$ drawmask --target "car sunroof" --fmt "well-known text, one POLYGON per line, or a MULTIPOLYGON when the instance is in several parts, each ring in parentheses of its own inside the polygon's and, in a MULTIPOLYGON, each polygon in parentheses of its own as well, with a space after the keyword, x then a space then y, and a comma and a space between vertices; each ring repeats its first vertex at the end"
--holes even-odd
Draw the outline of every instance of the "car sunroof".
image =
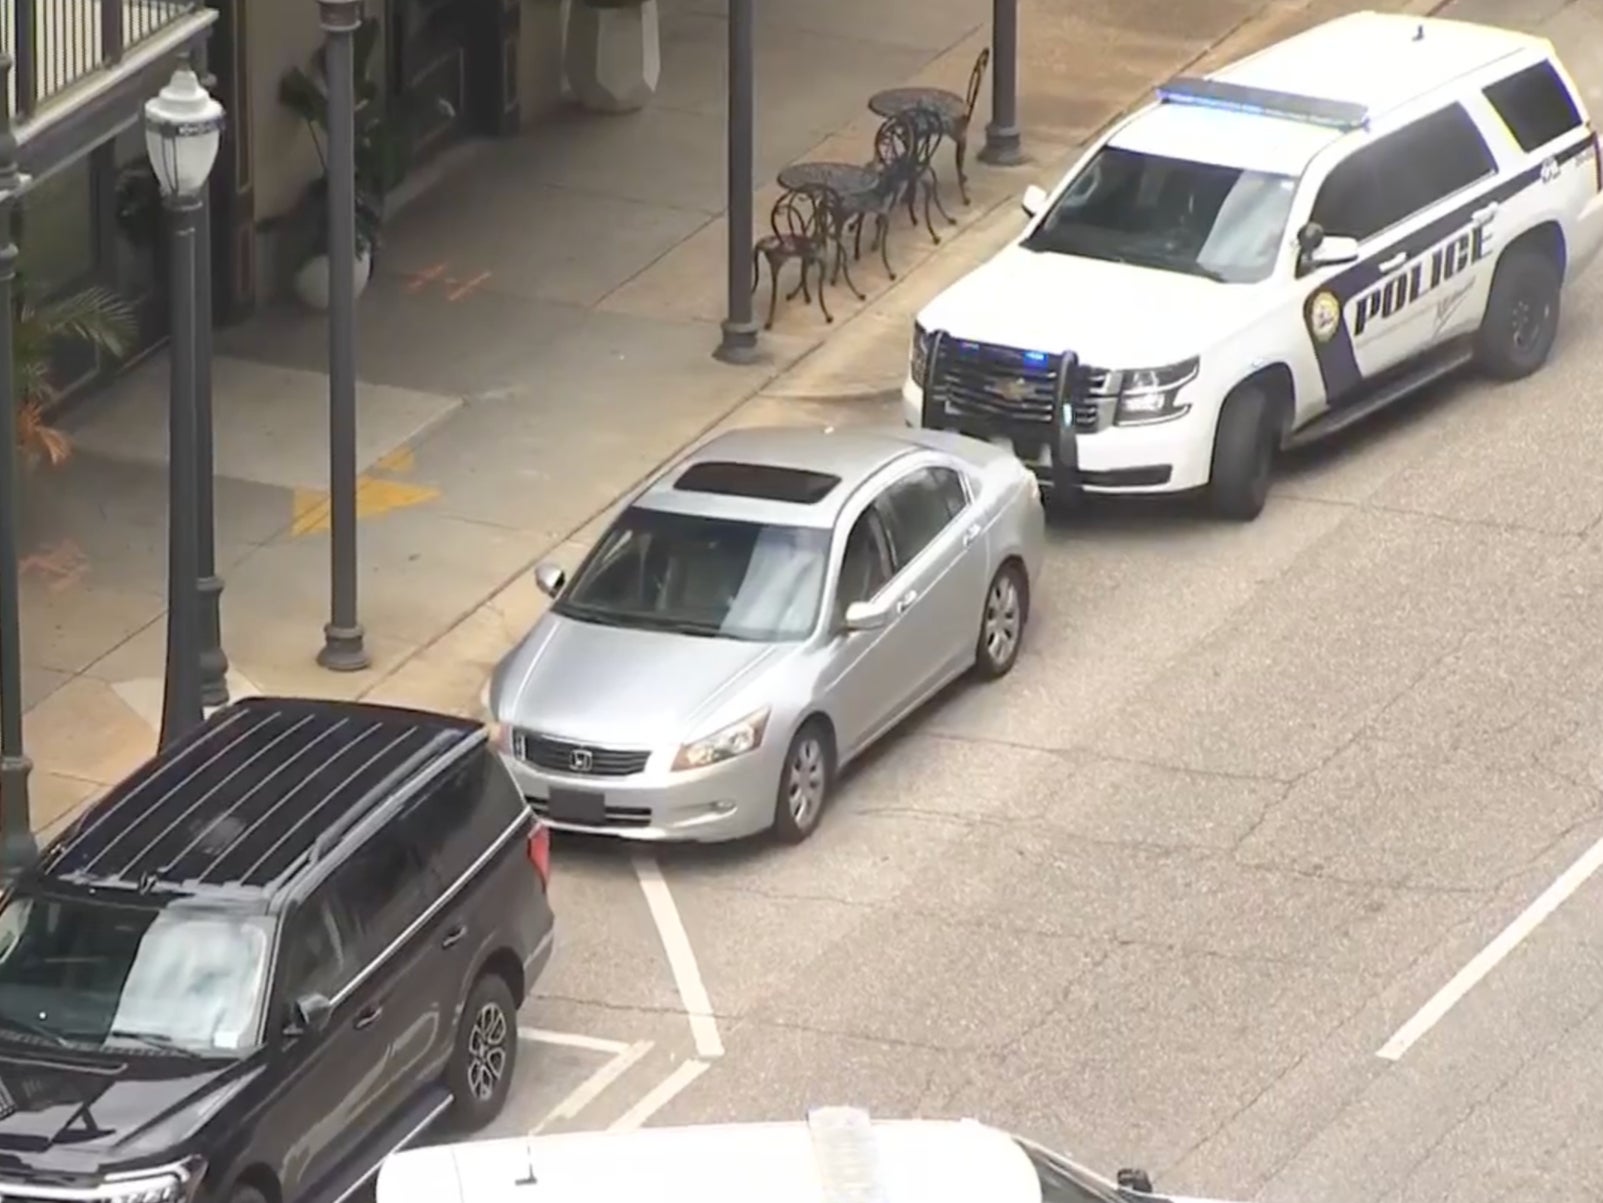
POLYGON ((809 505, 821 501, 841 482, 839 477, 825 473, 775 466, 719 461, 706 461, 692 464, 678 477, 673 486, 676 491, 700 492, 809 505))

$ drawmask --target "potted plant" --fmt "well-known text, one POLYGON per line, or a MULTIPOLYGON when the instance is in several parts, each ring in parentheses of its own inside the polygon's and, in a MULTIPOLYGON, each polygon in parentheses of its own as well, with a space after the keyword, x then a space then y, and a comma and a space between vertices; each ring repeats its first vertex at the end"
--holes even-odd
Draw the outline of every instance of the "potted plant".
MULTIPOLYGON (((354 34, 355 88, 355 161, 356 259, 352 267, 358 296, 366 287, 381 237, 385 197, 399 176, 399 141, 391 130, 379 105, 379 87, 368 71, 381 34, 378 20, 368 17, 354 34)), ((323 48, 319 48, 308 67, 291 69, 280 79, 279 101, 307 127, 323 171, 303 196, 302 209, 310 216, 314 232, 310 255, 295 274, 295 291, 306 305, 326 310, 329 300, 327 173, 328 98, 323 48)))
POLYGON ((658 88, 661 67, 658 0, 575 0, 569 16, 565 42, 565 73, 574 95, 584 107, 599 112, 619 113, 638 110, 647 104, 658 88))

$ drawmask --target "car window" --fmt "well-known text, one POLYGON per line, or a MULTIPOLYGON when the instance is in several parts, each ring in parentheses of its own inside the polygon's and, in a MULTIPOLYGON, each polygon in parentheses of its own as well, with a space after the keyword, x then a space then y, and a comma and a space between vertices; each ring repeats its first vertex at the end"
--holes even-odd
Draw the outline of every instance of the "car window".
POLYGON ((941 467, 932 469, 940 496, 944 504, 948 518, 956 518, 968 506, 968 497, 965 485, 961 474, 953 469, 941 467))
POLYGON ((331 877, 335 918, 343 933, 348 929, 352 947, 345 949, 347 958, 364 967, 387 948, 423 910, 423 894, 420 879, 424 867, 419 854, 396 826, 388 826, 372 834, 331 877))
POLYGON ((331 998, 347 985, 360 967, 352 954, 350 932, 341 928, 322 890, 299 908, 286 929, 282 944, 279 994, 287 1003, 313 994, 331 998))
POLYGON ((956 512, 949 508, 949 485, 938 475, 948 469, 922 468, 894 483, 877 503, 884 516, 890 539, 894 565, 898 569, 907 564, 929 545, 951 521, 956 512))
POLYGON ((1469 115, 1456 103, 1362 148, 1332 170, 1317 194, 1310 218, 1329 235, 1351 237, 1363 242, 1495 172, 1495 160, 1469 115))
POLYGON ((439 888, 453 887, 513 821, 523 814, 524 806, 500 762, 486 754, 472 757, 443 778, 396 821, 398 828, 417 849, 421 858, 433 869, 439 888))
POLYGON ((1582 118, 1571 92, 1550 62, 1545 60, 1484 88, 1485 96, 1522 149, 1529 153, 1582 126, 1582 118))
POLYGON ((856 602, 870 600, 887 584, 892 575, 890 547, 878 511, 871 505, 857 520, 848 536, 843 558, 837 594, 837 610, 843 613, 846 607, 856 602))

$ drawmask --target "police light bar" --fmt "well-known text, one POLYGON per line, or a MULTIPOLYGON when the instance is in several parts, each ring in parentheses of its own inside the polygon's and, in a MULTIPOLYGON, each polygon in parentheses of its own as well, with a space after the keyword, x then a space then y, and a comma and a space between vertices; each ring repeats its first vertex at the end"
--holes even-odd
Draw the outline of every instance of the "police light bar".
POLYGON ((1235 84, 1224 80, 1181 76, 1156 89, 1160 102, 1179 104, 1281 118, 1347 131, 1363 128, 1368 122, 1370 111, 1363 105, 1235 84))
POLYGON ((824 1203, 888 1203, 888 1193, 880 1169, 876 1139, 869 1113, 859 1108, 837 1106, 813 1108, 807 1118, 824 1203))

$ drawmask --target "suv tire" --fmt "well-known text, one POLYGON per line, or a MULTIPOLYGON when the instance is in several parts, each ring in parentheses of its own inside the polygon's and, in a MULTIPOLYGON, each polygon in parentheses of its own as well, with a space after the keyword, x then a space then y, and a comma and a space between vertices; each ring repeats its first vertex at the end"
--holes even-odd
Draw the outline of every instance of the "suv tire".
POLYGON ((1018 564, 1010 561, 999 568, 987 589, 976 644, 975 675, 982 680, 995 680, 1010 672, 1018 658, 1028 614, 1028 588, 1024 572, 1018 564))
POLYGON ((476 981, 463 1009, 450 1062, 447 1068, 447 1084, 452 1096, 451 1123, 460 1130, 473 1131, 482 1128, 497 1117, 505 1103, 515 1068, 518 1041, 516 1007, 511 990, 503 978, 496 973, 484 973, 476 981))
POLYGON ((799 844, 808 838, 817 827, 832 791, 835 772, 835 751, 828 726, 822 719, 813 718, 804 723, 793 738, 784 760, 776 794, 772 834, 782 844, 799 844))
POLYGON ((1275 425, 1268 395, 1256 385, 1246 384, 1237 387, 1226 399, 1216 429, 1208 493, 1209 508, 1217 517, 1246 523, 1257 518, 1266 503, 1275 454, 1275 425))
POLYGON ((266 1196, 257 1188, 247 1183, 234 1185, 228 1196, 230 1203, 268 1203, 266 1196))
POLYGON ((1545 364, 1557 334, 1562 284, 1562 273, 1550 254, 1533 247, 1514 249, 1500 257, 1491 287, 1487 307, 1476 341, 1476 361, 1490 375, 1501 380, 1516 380, 1531 375, 1545 364))

